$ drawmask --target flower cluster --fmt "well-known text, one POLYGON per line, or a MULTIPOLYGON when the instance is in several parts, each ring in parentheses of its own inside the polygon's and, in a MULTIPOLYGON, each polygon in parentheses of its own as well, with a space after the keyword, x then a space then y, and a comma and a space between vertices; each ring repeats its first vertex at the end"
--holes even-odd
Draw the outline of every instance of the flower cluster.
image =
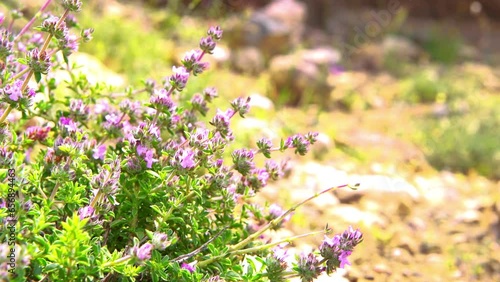
MULTIPOLYGON (((110 278, 119 280, 184 281, 251 281, 256 272, 272 281, 284 281, 294 275, 308 282, 324 270, 330 272, 349 263, 347 258, 362 239, 361 233, 351 229, 331 239, 327 237, 320 247, 321 260, 312 253, 299 258, 296 268, 288 269, 289 258, 285 249, 280 247, 268 250, 279 245, 268 233, 283 227, 297 208, 317 195, 287 210, 274 203, 263 209, 252 202, 252 198, 272 181, 285 177, 288 163, 272 160, 272 153, 293 149, 297 155, 305 155, 317 138, 315 133, 293 135, 275 147, 269 138, 258 139, 256 148, 234 148, 231 143, 236 137, 231 125, 232 119, 246 116, 250 110, 250 98, 238 97, 226 107, 209 116, 211 103, 218 95, 216 88, 208 87, 198 93, 187 93, 189 80, 209 69, 203 57, 212 54, 223 33, 221 27, 210 27, 199 43, 199 48, 187 52, 181 61, 161 83, 147 79, 142 90, 129 88, 122 93, 109 93, 109 87, 90 83, 85 75, 76 75, 68 56, 77 50, 80 43, 90 41, 93 32, 91 28, 74 33, 79 26, 73 13, 82 10, 82 0, 63 0, 58 2, 64 10, 59 17, 47 11, 52 1, 47 1, 20 31, 14 22, 24 16, 20 11, 14 11, 7 17, 0 13, 0 167, 12 168, 16 173, 13 185, 0 184, 0 198, 6 199, 5 190, 18 189, 9 195, 23 195, 16 202, 16 214, 21 234, 15 234, 15 251, 7 250, 5 244, 0 245, 0 254, 10 251, 15 254, 18 262, 14 270, 0 257, 0 280, 15 281, 45 280, 50 281, 96 281, 110 278), (258 269, 251 262, 244 272, 242 267, 252 255, 260 255, 265 266, 258 269), (71 79, 60 82, 53 70, 66 70, 71 79), (149 95, 146 101, 133 100, 140 92, 149 95)), ((0 203, 0 215, 7 215, 7 203, 3 199, 0 203)), ((290 242, 297 238, 286 238, 290 242)))

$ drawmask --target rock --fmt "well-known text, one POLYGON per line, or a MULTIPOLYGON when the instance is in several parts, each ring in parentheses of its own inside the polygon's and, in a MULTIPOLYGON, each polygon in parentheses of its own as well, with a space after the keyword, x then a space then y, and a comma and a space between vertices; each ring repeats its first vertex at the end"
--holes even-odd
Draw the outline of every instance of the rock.
POLYGON ((306 4, 295 0, 278 0, 272 2, 264 8, 263 12, 268 16, 278 21, 284 25, 290 34, 292 46, 300 43, 301 37, 304 30, 304 26, 307 14, 306 4))
POLYGON ((385 56, 394 56, 397 60, 408 61, 413 61, 417 59, 420 53, 419 48, 410 40, 406 38, 399 36, 392 35, 388 35, 383 39, 382 46, 383 52, 385 56))
POLYGON ((324 47, 315 49, 305 50, 288 55, 275 56, 271 61, 269 69, 271 82, 274 87, 274 94, 278 100, 283 101, 289 105, 297 105, 307 103, 316 103, 324 107, 328 107, 332 88, 328 83, 327 79, 329 74, 330 66, 339 62, 340 58, 340 53, 334 49, 324 47))
POLYGON ((282 54, 291 50, 299 44, 304 30, 304 25, 306 14, 306 8, 304 4, 295 0, 277 0, 262 8, 255 11, 250 17, 245 20, 241 20, 241 17, 235 17, 229 21, 228 26, 224 32, 232 50, 246 46, 257 47, 264 55, 266 59, 277 54, 282 54))
POLYGON ((351 205, 336 205, 325 211, 326 215, 330 216, 336 219, 340 219, 345 222, 351 224, 357 224, 355 225, 363 224, 368 227, 375 225, 384 227, 388 224, 386 220, 377 214, 373 212, 367 212, 359 209, 351 205))
POLYGON ((269 98, 257 93, 253 93, 249 95, 250 99, 250 100, 249 104, 251 109, 255 108, 259 108, 267 111, 271 111, 274 110, 274 103, 269 98))
POLYGON ((264 58, 262 54, 258 48, 254 47, 243 47, 245 48, 238 49, 231 54, 231 65, 234 70, 246 74, 257 75, 264 70, 265 65, 264 58))

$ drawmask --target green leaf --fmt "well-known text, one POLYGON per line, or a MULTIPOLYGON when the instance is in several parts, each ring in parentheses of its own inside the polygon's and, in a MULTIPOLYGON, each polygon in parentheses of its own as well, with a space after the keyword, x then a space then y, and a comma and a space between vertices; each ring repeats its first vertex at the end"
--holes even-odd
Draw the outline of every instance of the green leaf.
POLYGON ((160 179, 161 181, 161 176, 157 173, 156 172, 151 170, 148 170, 145 172, 155 177, 156 178, 160 179))
POLYGON ((39 72, 34 72, 35 79, 37 83, 39 83, 41 79, 41 73, 39 72))

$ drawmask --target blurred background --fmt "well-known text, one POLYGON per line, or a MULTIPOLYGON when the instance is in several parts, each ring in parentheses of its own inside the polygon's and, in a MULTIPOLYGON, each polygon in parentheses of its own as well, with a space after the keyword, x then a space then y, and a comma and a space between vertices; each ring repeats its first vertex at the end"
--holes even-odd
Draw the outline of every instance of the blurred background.
MULTIPOLYGON (((285 229, 274 236, 285 236, 320 229, 327 223, 338 233, 350 225, 361 228, 366 240, 353 255, 350 267, 320 281, 500 281, 500 0, 382 0, 378 1, 344 0, 249 0, 214 0, 210 1, 148 0, 141 1, 87 0, 79 19, 80 26, 95 28, 94 41, 80 46, 80 52, 71 58, 91 73, 89 79, 102 80, 119 88, 141 85, 141 81, 151 78, 159 81, 171 73, 171 65, 178 65, 184 52, 194 49, 210 25, 219 24, 224 30, 223 38, 213 55, 205 57, 212 65, 209 71, 191 80, 184 94, 187 99, 207 86, 218 87, 220 97, 215 104, 224 109, 234 97, 252 96, 252 109, 248 119, 234 119, 233 128, 238 131, 236 147, 253 146, 260 136, 272 137, 275 142, 296 132, 320 131, 319 140, 308 157, 299 159, 287 154, 277 157, 289 160, 292 170, 284 181, 270 184, 259 198, 261 202, 276 202, 286 207, 318 191, 337 184, 361 182, 359 191, 338 191, 318 199, 297 212, 285 229)), ((0 4, 1 9, 17 7, 28 17, 35 14, 43 1, 8 0, 0 4)), ((318 245, 323 238, 313 237, 292 246, 298 252, 318 245)))

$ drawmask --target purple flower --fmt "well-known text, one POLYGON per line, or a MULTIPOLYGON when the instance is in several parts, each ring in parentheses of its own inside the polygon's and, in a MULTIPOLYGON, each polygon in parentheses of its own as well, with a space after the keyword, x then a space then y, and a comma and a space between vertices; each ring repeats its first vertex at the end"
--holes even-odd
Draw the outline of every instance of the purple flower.
POLYGON ((207 104, 202 95, 198 94, 196 94, 192 97, 191 102, 191 104, 193 108, 193 110, 197 110, 198 111, 204 116, 205 116, 209 109, 208 110, 207 104))
POLYGON ((80 220, 82 220, 86 218, 89 218, 93 216, 95 210, 94 209, 92 206, 86 206, 81 208, 80 208, 78 212, 80 220))
POLYGON ((184 67, 190 72, 192 71, 195 76, 201 73, 206 69, 208 68, 208 63, 203 62, 199 61, 202 59, 203 53, 201 50, 192 50, 188 52, 187 52, 184 57, 182 61, 181 61, 184 67))
POLYGON ((22 86, 23 82, 20 80, 16 80, 14 83, 6 85, 3 89, 0 89, 0 94, 3 96, 8 96, 10 100, 17 102, 18 100, 22 98, 22 86))
POLYGON ((186 270, 190 272, 191 273, 193 273, 195 270, 194 265, 185 263, 184 262, 181 264, 181 268, 186 270))
POLYGON ((70 112, 77 118, 87 119, 89 115, 89 107, 83 103, 83 101, 79 99, 75 99, 70 101, 70 112))
POLYGON ((28 139, 32 139, 31 140, 43 142, 47 137, 51 129, 50 127, 43 127, 35 126, 31 126, 26 129, 25 133, 28 139))
POLYGON ((195 159, 195 152, 190 149, 179 149, 171 160, 171 164, 176 167, 186 169, 191 169, 195 167, 196 166, 195 159))
POLYGON ((139 248, 135 247, 132 249, 133 253, 140 261, 149 260, 151 257, 151 253, 153 249, 153 245, 149 243, 145 243, 140 247, 139 248))
POLYGON ((212 53, 216 46, 216 44, 214 40, 211 36, 206 36, 208 37, 203 37, 200 41, 200 49, 205 52, 211 54, 213 54, 212 53))
POLYGON ((230 134, 230 130, 229 126, 230 124, 230 120, 234 114, 234 112, 232 109, 228 109, 226 112, 220 111, 222 110, 217 109, 217 112, 213 119, 209 123, 214 126, 216 129, 216 131, 220 133, 222 137, 225 137, 230 134))
POLYGON ((5 18, 4 13, 0 12, 0 25, 4 23, 3 22, 5 18))
POLYGON ((350 226, 349 229, 340 234, 335 235, 333 238, 328 238, 326 235, 324 240, 320 246, 320 253, 327 261, 327 272, 329 273, 337 268, 342 268, 346 265, 350 265, 348 258, 355 246, 359 244, 362 240, 362 234, 359 230, 355 230, 350 226))
POLYGON ((255 166, 253 162, 254 157, 254 153, 252 150, 244 149, 237 149, 239 150, 235 150, 232 154, 232 157, 234 165, 234 168, 243 175, 247 175, 250 171, 255 166))
POLYGON ((250 186, 257 191, 261 188, 266 186, 269 178, 269 175, 265 169, 258 169, 256 168, 251 170, 249 175, 247 175, 247 181, 250 186))
POLYGON ((231 105, 235 112, 239 112, 237 113, 242 117, 244 117, 245 114, 248 113, 250 107, 249 104, 250 100, 250 96, 245 99, 241 97, 239 97, 231 102, 231 105))
POLYGON ((36 73, 47 74, 50 68, 50 58, 49 54, 45 51, 41 52, 38 48, 35 48, 28 52, 27 56, 28 66, 36 73))
POLYGON ((92 178, 90 182, 91 186, 95 189, 100 189, 108 198, 113 199, 114 195, 118 189, 120 185, 119 181, 121 173, 121 164, 119 159, 117 159, 108 164, 104 165, 100 170, 99 168, 99 173, 92 178))
POLYGON ((93 152, 93 158, 96 159, 104 160, 105 155, 106 153, 106 149, 107 149, 106 145, 101 145, 97 147, 96 147, 92 150, 93 152))
POLYGON ((348 258, 352 251, 342 251, 340 255, 339 256, 340 265, 339 266, 340 268, 344 268, 345 265, 351 265, 347 258, 348 258))
POLYGON ((100 99, 98 100, 97 100, 94 108, 94 112, 97 114, 100 114, 109 112, 111 108, 108 100, 104 99, 100 99))
POLYGON ((153 104, 155 104, 160 105, 165 107, 167 111, 172 111, 176 108, 176 104, 171 98, 170 92, 169 92, 163 88, 161 89, 155 89, 153 94, 149 101, 153 104))
POLYGON ((156 232, 153 234, 152 243, 155 249, 164 250, 170 245, 172 241, 170 240, 169 239, 168 235, 163 233, 157 232, 156 232))
POLYGON ((283 172, 281 166, 278 164, 273 160, 267 160, 265 164, 265 168, 269 175, 269 178, 273 180, 277 180, 282 177, 284 173, 283 172))
POLYGON ((170 85, 175 89, 179 91, 182 91, 185 87, 189 77, 189 73, 188 71, 185 67, 181 66, 182 67, 177 67, 173 66, 172 69, 174 73, 171 77, 170 75, 169 81, 170 85))
POLYGON ((64 8, 65 9, 66 9, 73 12, 79 12, 81 8, 82 4, 81 0, 62 0, 62 2, 61 3, 64 8))
POLYGON ((94 29, 93 28, 90 28, 82 30, 81 35, 81 36, 83 40, 83 42, 88 42, 92 40, 92 34, 94 31, 94 29))
POLYGON ((154 158, 154 153, 155 153, 153 149, 150 149, 141 145, 138 145, 137 148, 137 152, 139 156, 143 157, 146 162, 146 164, 147 168, 151 168, 153 163, 158 161, 159 160, 154 158))
POLYGON ((190 142, 189 144, 194 147, 200 149, 204 149, 207 147, 206 144, 209 139, 208 140, 209 134, 209 130, 208 130, 204 128, 197 128, 195 132, 195 133, 190 136, 190 142))
POLYGON ((310 253, 308 255, 302 254, 299 259, 297 267, 297 272, 302 281, 312 281, 319 276, 319 275, 322 271, 322 270, 318 265, 318 260, 314 254, 310 253))
POLYGON ((220 40, 222 37, 223 32, 221 28, 218 26, 212 26, 214 27, 210 27, 207 33, 207 34, 215 40, 220 40))
POLYGON ((218 96, 217 91, 216 89, 212 87, 208 87, 203 90, 203 93, 205 101, 210 102, 215 98, 218 96))
MULTIPOLYGON (((288 137, 284 145, 284 148, 295 148, 295 153, 300 155, 304 155, 308 152, 309 148, 310 142, 307 138, 300 134, 297 134, 290 137, 288 137)), ((313 136, 308 136, 311 140, 315 140, 313 136)))
POLYGON ((71 118, 65 117, 64 116, 59 119, 59 126, 63 128, 69 133, 74 133, 78 131, 78 126, 71 118))

